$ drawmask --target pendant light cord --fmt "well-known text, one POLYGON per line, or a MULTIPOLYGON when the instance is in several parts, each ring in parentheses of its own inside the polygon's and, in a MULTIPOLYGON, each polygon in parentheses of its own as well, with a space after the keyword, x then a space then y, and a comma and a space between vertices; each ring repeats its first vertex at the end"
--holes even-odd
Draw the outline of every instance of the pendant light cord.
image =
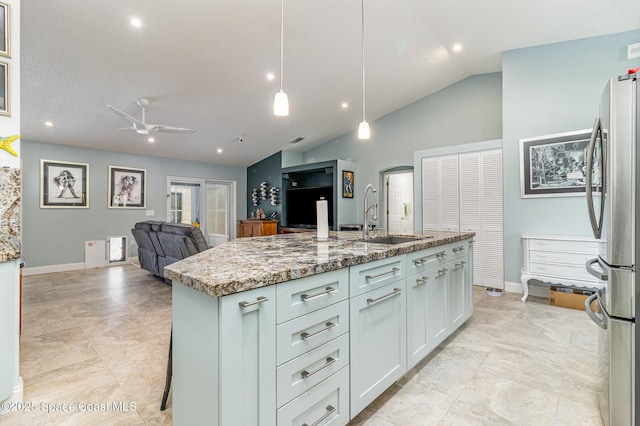
POLYGON ((362 35, 362 103, 363 117, 363 121, 365 121, 365 60, 364 37, 364 28, 365 24, 364 15, 364 0, 362 0, 361 14, 362 22, 361 28, 362 32, 361 37, 362 35))
POLYGON ((282 93, 283 89, 283 58, 284 36, 284 0, 281 0, 281 17, 280 52, 280 90, 282 93))

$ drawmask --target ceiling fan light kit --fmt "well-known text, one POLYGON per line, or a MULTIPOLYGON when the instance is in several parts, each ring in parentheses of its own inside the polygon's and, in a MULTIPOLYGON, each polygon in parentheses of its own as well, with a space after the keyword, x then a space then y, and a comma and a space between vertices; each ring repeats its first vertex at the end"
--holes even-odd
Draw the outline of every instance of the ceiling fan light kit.
POLYGON ((132 130, 139 134, 146 135, 159 132, 176 133, 189 133, 197 131, 194 129, 158 124, 152 124, 146 123, 146 107, 150 105, 150 101, 146 98, 136 98, 136 103, 142 110, 142 121, 110 105, 106 106, 117 114, 131 121, 131 126, 123 128, 116 129, 117 131, 132 130))

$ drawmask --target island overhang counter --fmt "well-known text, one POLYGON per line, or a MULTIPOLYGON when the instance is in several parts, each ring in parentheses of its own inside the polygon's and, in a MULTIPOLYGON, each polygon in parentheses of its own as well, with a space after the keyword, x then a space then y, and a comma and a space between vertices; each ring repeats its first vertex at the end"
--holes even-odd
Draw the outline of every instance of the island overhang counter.
POLYGON ((415 236, 414 240, 397 244, 380 244, 362 240, 359 232, 332 232, 327 241, 318 241, 314 232, 234 240, 165 267, 165 276, 173 281, 173 424, 261 424, 345 424, 378 395, 415 365, 464 322, 472 313, 472 233, 433 232, 415 236))

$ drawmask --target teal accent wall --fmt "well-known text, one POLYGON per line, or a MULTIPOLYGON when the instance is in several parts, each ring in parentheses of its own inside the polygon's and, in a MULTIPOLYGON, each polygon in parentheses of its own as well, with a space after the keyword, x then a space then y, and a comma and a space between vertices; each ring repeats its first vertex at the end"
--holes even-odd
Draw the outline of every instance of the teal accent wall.
POLYGON ((246 170, 247 177, 246 206, 247 206, 245 218, 249 218, 251 213, 256 211, 257 209, 262 208, 268 218, 271 213, 275 211, 277 215, 275 219, 279 220, 278 230, 282 223, 282 176, 281 172, 282 156, 282 152, 278 152, 250 166, 246 170), (266 201, 259 199, 258 206, 253 207, 251 197, 252 189, 258 189, 258 194, 260 197, 260 183, 264 181, 267 182, 269 188, 276 187, 280 189, 276 207, 270 204, 271 199, 268 192, 266 201))
MULTIPOLYGON (((372 183, 377 187, 381 185, 379 172, 399 166, 413 166, 415 151, 487 140, 500 139, 502 135, 502 73, 492 73, 470 77, 370 123, 372 135, 369 141, 358 140, 356 133, 358 122, 353 123, 354 131, 307 152, 303 155, 305 164, 311 157, 315 162, 338 159, 352 161, 358 164, 359 173, 355 176, 355 194, 360 203, 367 183, 372 183)), ((362 209, 358 208, 355 213, 355 223, 362 223, 363 219, 362 209)))
POLYGON ((586 209, 586 200, 584 196, 572 197, 524 199, 520 197, 520 170, 519 139, 584 129, 592 127, 598 111, 600 97, 606 81, 613 76, 626 73, 628 69, 640 66, 640 59, 626 60, 627 45, 640 42, 640 30, 623 33, 510 51, 503 53, 503 120, 504 231, 505 280, 519 283, 522 264, 521 234, 592 236, 586 209))
POLYGON ((236 212, 243 217, 246 210, 246 169, 242 167, 232 167, 200 162, 186 161, 49 144, 22 140, 23 208, 23 256, 26 261, 26 267, 33 267, 84 262, 84 241, 103 240, 108 236, 126 235, 130 241, 134 241, 130 230, 136 222, 143 220, 167 220, 166 201, 168 176, 217 179, 237 182, 236 212), (39 201, 40 181, 40 159, 89 163, 89 209, 82 209, 41 209, 39 201), (108 180, 108 169, 110 165, 147 169, 147 209, 111 209, 107 208, 108 180), (146 210, 154 210, 155 215, 150 217, 145 216, 146 210))

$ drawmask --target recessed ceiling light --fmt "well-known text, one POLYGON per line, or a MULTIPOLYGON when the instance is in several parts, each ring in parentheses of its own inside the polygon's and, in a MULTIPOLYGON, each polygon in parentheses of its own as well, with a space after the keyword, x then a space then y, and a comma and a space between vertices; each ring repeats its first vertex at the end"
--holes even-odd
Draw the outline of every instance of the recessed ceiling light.
POLYGON ((156 141, 155 140, 153 137, 149 137, 148 140, 148 142, 152 143, 156 141))
POLYGON ((44 124, 46 125, 44 126, 51 127, 53 126, 53 122, 49 121, 46 121, 44 124))
POLYGON ((458 52, 460 52, 462 49, 462 45, 460 44, 454 44, 453 47, 453 51, 458 52))
POLYGON ((267 76, 267 80, 271 81, 275 79, 275 75, 272 73, 268 73, 267 76))
POLYGON ((134 27, 139 28, 142 26, 142 22, 139 18, 135 17, 130 19, 130 24, 134 27))
POLYGON ((343 102, 341 105, 342 108, 344 109, 348 108, 348 104, 347 102, 343 102))
POLYGON ((217 151, 218 153, 222 153, 224 151, 220 148, 218 148, 217 151))

